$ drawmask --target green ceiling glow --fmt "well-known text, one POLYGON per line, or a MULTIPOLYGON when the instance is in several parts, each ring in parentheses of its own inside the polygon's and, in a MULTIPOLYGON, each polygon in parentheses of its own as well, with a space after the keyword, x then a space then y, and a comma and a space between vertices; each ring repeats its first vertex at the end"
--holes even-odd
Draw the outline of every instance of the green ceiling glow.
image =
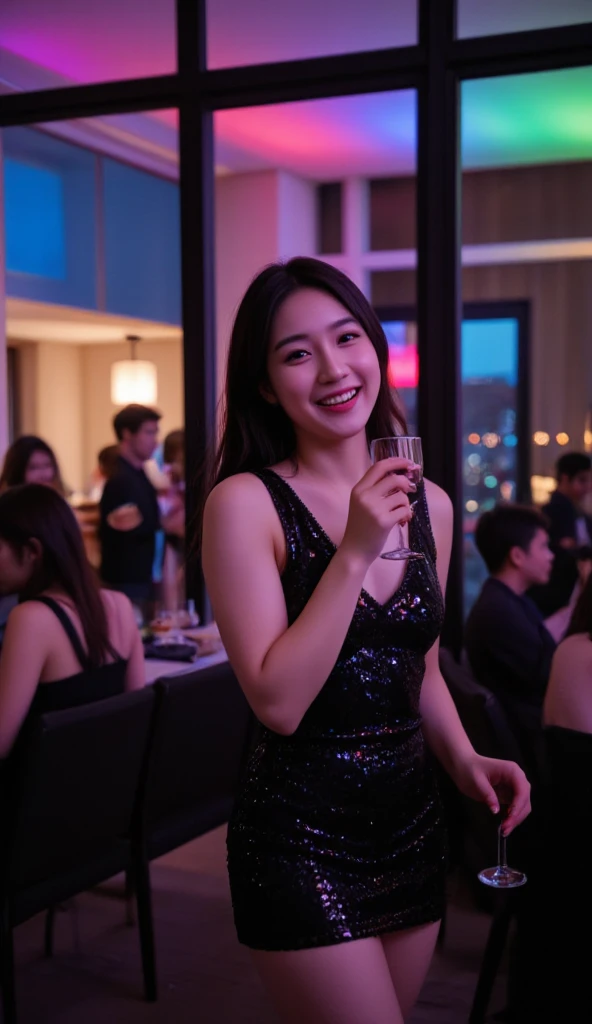
POLYGON ((462 154, 464 167, 471 168, 592 159, 592 68, 588 67, 549 72, 469 81, 462 86, 462 154))

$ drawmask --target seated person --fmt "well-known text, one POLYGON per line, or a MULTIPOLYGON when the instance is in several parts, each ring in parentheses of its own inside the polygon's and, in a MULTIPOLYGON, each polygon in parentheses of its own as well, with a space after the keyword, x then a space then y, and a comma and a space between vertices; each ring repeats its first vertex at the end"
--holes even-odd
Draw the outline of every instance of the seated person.
POLYGON ((577 560, 581 550, 592 546, 592 518, 585 513, 583 503, 592 489, 592 460, 589 455, 577 452, 569 452, 560 457, 556 465, 557 487, 551 496, 549 503, 542 508, 549 524, 550 546, 555 558, 550 578, 546 584, 534 586, 529 593, 543 614, 547 617, 569 603, 578 584, 578 573, 577 560))
MULTIPOLYGON (((592 736, 592 573, 590 573, 575 608, 565 637, 558 647, 553 658, 550 679, 545 698, 543 719, 545 727, 549 729, 569 730, 592 736)), ((588 781, 592 784, 592 771, 588 781)))
MULTIPOLYGON (((33 435, 23 435, 15 440, 6 451, 0 478, 0 494, 9 488, 27 483, 44 484, 54 488, 60 495, 65 495, 65 490, 56 456, 51 447, 42 439, 33 435)), ((0 594, 0 648, 3 642, 8 616, 18 602, 18 594, 0 594)))
POLYGON ((51 447, 42 439, 33 435, 24 435, 16 439, 6 452, 0 479, 0 493, 11 487, 27 483, 39 483, 52 487, 62 495, 66 493, 56 456, 51 447))
POLYGON ((554 557, 549 548, 546 521, 537 509, 525 506, 502 504, 481 516, 476 526, 475 543, 490 573, 465 624, 464 645, 471 668, 477 680, 498 697, 530 763, 531 771, 540 767, 542 744, 542 708, 556 642, 549 626, 561 637, 556 622, 546 623, 536 606, 526 593, 531 584, 547 582, 554 557))
POLYGON ((573 615, 566 638, 560 643, 554 656, 543 710, 546 762, 545 834, 541 846, 540 872, 531 878, 533 909, 529 945, 534 952, 531 984, 528 993, 528 1009, 536 1015, 524 1019, 579 1021, 592 1021, 592 991, 589 978, 589 944, 582 932, 582 923, 592 909, 592 876, 590 870, 592 855, 592 578, 589 574, 573 615), (542 994, 543 1006, 536 1006, 536 998, 542 994), (541 974, 548 982, 541 987, 541 974))
POLYGON ((145 680, 143 649, 130 602, 124 595, 99 589, 84 552, 80 531, 70 506, 54 489, 36 483, 10 489, 0 496, 0 595, 19 593, 21 602, 9 613, 0 659, 0 758, 8 757, 26 720, 35 715, 79 705, 143 687, 145 680))

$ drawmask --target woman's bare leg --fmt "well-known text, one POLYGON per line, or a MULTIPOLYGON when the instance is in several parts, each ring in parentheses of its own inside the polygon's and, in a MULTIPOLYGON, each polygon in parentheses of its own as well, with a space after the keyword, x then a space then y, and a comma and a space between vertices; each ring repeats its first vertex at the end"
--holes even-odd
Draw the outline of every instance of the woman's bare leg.
POLYGON ((389 934, 381 937, 382 944, 403 1019, 407 1018, 416 1002, 425 979, 433 954, 439 930, 439 921, 389 934))
POLYGON ((403 1024, 403 1017, 398 1003, 381 938, 369 938, 323 947, 296 951, 276 952, 252 951, 257 969, 283 1024, 403 1024))

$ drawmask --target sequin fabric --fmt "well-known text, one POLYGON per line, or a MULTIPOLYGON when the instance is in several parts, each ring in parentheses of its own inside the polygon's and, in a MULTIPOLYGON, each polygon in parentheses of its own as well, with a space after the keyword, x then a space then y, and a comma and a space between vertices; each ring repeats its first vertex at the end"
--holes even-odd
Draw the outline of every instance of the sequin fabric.
MULTIPOLYGON (((433 767, 420 727, 419 700, 427 652, 437 637, 443 621, 443 602, 435 567, 435 548, 423 487, 410 528, 410 545, 426 557, 409 561, 400 587, 383 606, 363 589, 334 669, 292 736, 280 736, 262 726, 228 828, 228 864, 238 940, 252 948, 271 950, 299 949, 339 943, 438 920, 443 913, 446 841, 433 767)), ((290 623, 300 614, 335 552, 335 546, 287 482, 268 469, 258 474, 270 493, 286 536, 287 562, 282 581, 290 623)))

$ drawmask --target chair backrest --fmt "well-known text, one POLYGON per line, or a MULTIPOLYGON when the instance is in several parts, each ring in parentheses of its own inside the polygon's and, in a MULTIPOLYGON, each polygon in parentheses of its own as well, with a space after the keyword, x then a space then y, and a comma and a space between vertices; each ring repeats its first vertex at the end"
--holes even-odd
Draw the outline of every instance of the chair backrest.
POLYGON ((13 892, 55 875, 76 869, 89 858, 102 855, 111 845, 129 835, 142 770, 146 759, 155 699, 151 687, 135 692, 44 715, 32 723, 16 748, 14 761, 8 764, 5 816, 3 826, 2 884, 13 892))
POLYGON ((440 648, 440 669, 449 689, 464 727, 475 750, 485 756, 512 760, 524 767, 524 756, 516 736, 509 723, 505 712, 495 695, 489 690, 476 681, 466 663, 459 664, 448 649, 440 648))
POLYGON ((145 807, 145 826, 147 831, 149 855, 155 856, 153 839, 157 831, 170 830, 168 839, 162 834, 158 844, 158 853, 222 824, 228 819, 241 773, 254 721, 251 711, 229 664, 223 663, 194 673, 161 679, 154 685, 160 695, 157 730, 151 762, 145 807), (180 830, 175 828, 175 821, 181 822, 180 830))
MULTIPOLYGON (((518 740, 509 723, 504 710, 494 694, 475 680, 467 664, 459 664, 449 650, 440 648, 440 668, 456 706, 462 723, 473 746, 478 753, 484 756, 514 761, 524 768, 526 759, 518 740)), ((485 858, 495 857, 496 829, 491 813, 484 805, 463 796, 464 818, 469 830, 473 848, 466 851, 467 866, 472 870, 485 866, 485 858)), ((520 827, 512 836, 512 852, 518 866, 524 866, 536 841, 535 826, 529 818, 527 824, 520 827)))

